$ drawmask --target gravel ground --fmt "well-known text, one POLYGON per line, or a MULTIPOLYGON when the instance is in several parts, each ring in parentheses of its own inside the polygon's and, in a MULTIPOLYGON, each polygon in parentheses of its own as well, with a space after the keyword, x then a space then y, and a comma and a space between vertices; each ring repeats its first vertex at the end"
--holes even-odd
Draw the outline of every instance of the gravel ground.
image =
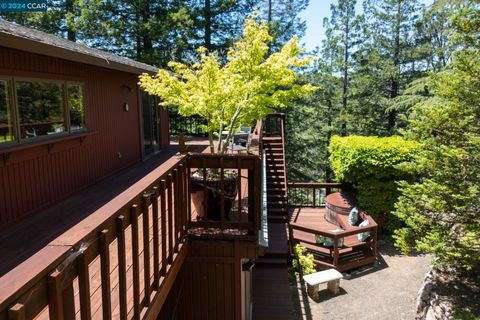
POLYGON ((340 282, 341 291, 339 295, 333 296, 326 288, 326 284, 320 287, 321 292, 317 301, 312 300, 307 294, 304 284, 300 282, 298 276, 292 280, 293 295, 297 310, 297 319, 316 320, 364 320, 385 319, 389 320, 406 319, 415 319, 415 304, 418 291, 422 285, 426 272, 430 269, 431 257, 423 255, 411 256, 400 255, 391 245, 383 245, 378 248, 380 255, 377 265, 372 267, 365 267, 354 271, 349 274, 344 273, 344 278, 340 282))

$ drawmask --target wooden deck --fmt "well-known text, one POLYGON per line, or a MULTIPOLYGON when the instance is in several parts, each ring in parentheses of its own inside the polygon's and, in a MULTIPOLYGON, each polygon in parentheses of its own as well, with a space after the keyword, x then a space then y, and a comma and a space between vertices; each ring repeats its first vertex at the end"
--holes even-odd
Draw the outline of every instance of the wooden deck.
POLYGON ((177 147, 173 146, 164 150, 158 155, 146 161, 129 168, 114 176, 106 179, 68 198, 63 201, 13 225, 1 230, 0 237, 0 278, 11 270, 18 266, 46 246, 51 242, 62 235, 81 221, 94 214, 98 215, 105 211, 104 205, 111 202, 118 196, 127 192, 132 194, 136 191, 140 192, 142 185, 131 188, 136 182, 143 179, 145 183, 163 169, 172 165, 176 160, 177 147))
MULTIPOLYGON (((313 254, 316 264, 321 268, 334 268, 343 271, 374 262, 376 258, 376 225, 374 222, 370 224, 371 232, 374 233, 373 239, 363 242, 358 241, 358 233, 363 232, 357 227, 351 227, 353 230, 342 232, 346 233, 344 237, 344 245, 338 248, 337 262, 335 262, 334 247, 329 248, 319 245, 315 241, 315 230, 329 232, 337 230, 341 227, 327 221, 324 217, 326 210, 322 205, 321 207, 290 207, 290 237, 294 244, 298 243, 307 248, 309 252, 313 254)), ((345 226, 347 217, 338 217, 345 220, 341 223, 345 226)))

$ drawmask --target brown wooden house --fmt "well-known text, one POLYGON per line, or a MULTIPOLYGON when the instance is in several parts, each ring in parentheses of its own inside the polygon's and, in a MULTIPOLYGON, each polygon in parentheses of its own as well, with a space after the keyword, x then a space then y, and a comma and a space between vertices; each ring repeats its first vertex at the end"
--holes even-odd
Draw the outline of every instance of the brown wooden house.
POLYGON ((56 202, 97 181, 137 162, 168 145, 168 117, 166 112, 155 107, 153 100, 138 89, 138 75, 144 72, 156 72, 157 68, 128 59, 120 57, 0 20, 0 182, 0 227, 4 227, 56 202))
MULTIPOLYGON (((290 255, 287 237, 289 218, 284 142, 285 115, 275 114, 257 122, 248 152, 218 156, 204 153, 208 143, 196 142, 192 153, 179 155, 177 145, 170 144, 168 113, 159 107, 154 99, 140 91, 137 84, 139 73, 156 73, 157 68, 0 20, 0 319, 277 319, 293 319, 293 305, 286 272, 290 255), (205 172, 209 168, 218 169, 221 177, 218 196, 212 200, 205 179, 199 206, 194 204, 191 175, 195 171, 205 172), (225 172, 229 170, 237 174, 235 198, 231 198, 226 212, 225 172), (210 201, 221 201, 215 218, 200 213, 210 201)), ((323 205, 318 197, 341 185, 303 185, 313 192, 313 206, 301 205, 316 208, 323 205)), ((342 252, 336 246, 326 259, 342 260, 342 252)), ((315 232, 301 225, 296 205, 295 228, 315 232)), ((363 232, 355 229, 348 234, 363 232)), ((302 189, 301 184, 291 188, 302 189)))
POLYGON ((202 318, 208 314, 209 319, 248 319, 251 307, 250 259, 257 257, 260 249, 258 242, 260 198, 246 195, 260 186, 259 157, 254 155, 233 156, 220 162, 222 167, 236 169, 249 178, 240 182, 236 221, 197 221, 189 203, 189 173, 200 166, 219 167, 218 158, 187 159, 184 155, 177 155, 177 146, 170 146, 168 115, 153 99, 137 88, 138 77, 142 72, 155 73, 158 68, 101 51, 38 31, 0 20, 0 262, 0 319, 63 318, 135 318, 202 318), (189 302, 190 308, 178 307, 179 298, 189 302))

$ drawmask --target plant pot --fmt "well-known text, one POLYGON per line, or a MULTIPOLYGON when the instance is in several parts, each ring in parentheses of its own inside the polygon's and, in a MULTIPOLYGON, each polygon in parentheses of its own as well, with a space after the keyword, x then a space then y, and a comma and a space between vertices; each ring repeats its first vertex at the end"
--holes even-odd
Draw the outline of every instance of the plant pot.
MULTIPOLYGON (((222 197, 221 184, 221 179, 220 174, 215 172, 212 170, 207 170, 206 188, 204 187, 203 170, 194 172, 191 177, 191 194, 192 202, 196 211, 198 220, 221 220, 222 197)), ((224 213, 227 221, 237 194, 238 179, 238 175, 236 171, 230 171, 224 170, 224 213)))

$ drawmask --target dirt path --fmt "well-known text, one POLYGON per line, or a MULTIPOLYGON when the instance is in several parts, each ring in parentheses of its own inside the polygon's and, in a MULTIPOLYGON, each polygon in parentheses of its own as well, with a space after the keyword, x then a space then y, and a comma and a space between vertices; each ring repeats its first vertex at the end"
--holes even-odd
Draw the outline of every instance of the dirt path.
POLYGON ((423 255, 413 256, 401 256, 392 246, 384 245, 379 248, 380 257, 377 266, 351 272, 351 278, 347 277, 341 281, 341 293, 334 297, 326 290, 321 291, 318 301, 313 300, 307 296, 305 287, 301 284, 294 288, 294 297, 297 307, 297 319, 314 320, 364 320, 385 319, 389 320, 406 319, 415 319, 415 305, 417 293, 421 286, 425 275, 430 267, 431 257, 423 255))

